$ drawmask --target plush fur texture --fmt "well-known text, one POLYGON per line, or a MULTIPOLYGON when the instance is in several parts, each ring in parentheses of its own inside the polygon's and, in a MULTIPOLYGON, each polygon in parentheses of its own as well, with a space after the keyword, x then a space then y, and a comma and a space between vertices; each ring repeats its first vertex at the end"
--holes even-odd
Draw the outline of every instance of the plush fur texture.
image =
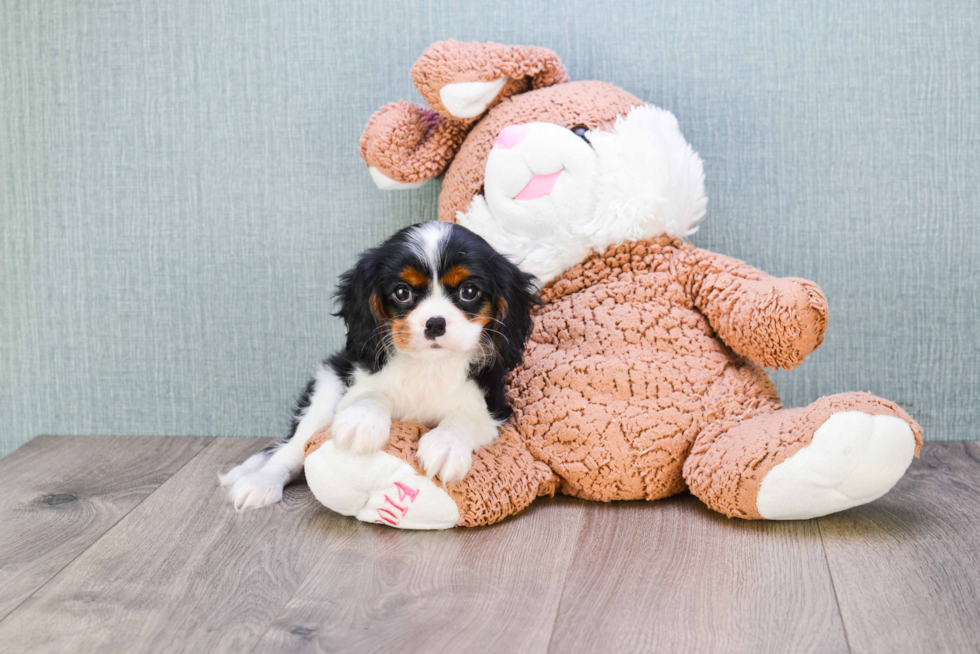
MULTIPOLYGON (((774 278, 733 259, 702 250, 673 238, 659 238, 614 246, 594 255, 545 285, 523 364, 513 372, 507 389, 515 413, 496 441, 474 453, 471 473, 461 482, 444 484, 440 490, 454 500, 461 527, 494 523, 528 506, 538 497, 556 492, 596 501, 660 499, 688 489, 714 510, 743 519, 812 517, 872 500, 889 490, 904 472, 921 442, 921 429, 901 407, 865 393, 839 393, 799 409, 783 409, 765 370, 733 350, 764 356, 786 367, 795 367, 819 344, 826 307, 820 295, 814 303, 806 282, 774 278), (803 453, 808 465, 801 471, 795 465, 794 455, 805 450, 831 417, 854 414, 861 418, 857 428, 803 453), (865 422, 891 417, 887 430, 869 430, 865 422), (758 499, 771 470, 777 475, 768 486, 777 490, 758 499), (724 318, 726 342, 719 339, 717 326, 724 318)), ((416 453, 426 430, 397 423, 385 452, 422 471, 416 453)), ((330 437, 326 431, 308 447, 307 478, 316 479, 328 458, 311 446, 330 437)), ((405 517, 418 523, 411 506, 405 517)), ((319 499, 330 506, 333 500, 326 494, 319 499)))
POLYGON ((695 224, 705 216, 707 203, 702 162, 683 137, 673 114, 655 107, 641 106, 616 120, 611 131, 589 130, 579 139, 569 130, 554 125, 535 123, 528 125, 530 136, 508 149, 495 145, 488 156, 484 184, 485 194, 475 196, 467 212, 457 214, 457 221, 484 237, 496 248, 515 257, 523 269, 543 280, 552 279, 583 259, 591 251, 599 251, 624 240, 639 240, 663 234, 682 238, 696 232, 695 224), (520 177, 523 149, 528 149, 524 161, 541 152, 538 173, 563 171, 549 197, 526 202, 511 199, 528 181, 520 177), (518 177, 515 188, 496 191, 495 180, 502 176, 518 177), (507 192, 508 198, 496 199, 507 192))
MULTIPOLYGON (((455 122, 470 129, 444 173, 439 218, 470 225, 500 250, 542 276, 544 305, 534 310, 534 328, 524 361, 510 375, 507 388, 515 413, 496 441, 474 453, 471 473, 461 482, 419 483, 425 426, 397 422, 376 461, 362 462, 373 487, 349 479, 340 489, 320 482, 338 466, 328 430, 321 431, 307 451, 306 470, 317 497, 327 506, 337 506, 338 496, 367 498, 380 488, 392 497, 401 483, 424 511, 407 501, 395 526, 487 525, 523 509, 538 496, 559 492, 593 500, 656 499, 688 489, 712 509, 733 517, 795 519, 814 517, 876 499, 898 482, 921 443, 921 428, 896 404, 864 393, 841 393, 797 409, 784 409, 763 367, 794 368, 822 343, 827 325, 828 303, 816 283, 794 278, 774 278, 744 263, 681 242, 705 212, 701 161, 680 135, 675 117, 601 81, 563 83, 555 76, 554 85, 496 98, 481 117, 455 122)), ((472 75, 500 46, 437 44, 416 63, 416 72, 443 85, 492 78, 495 73, 472 75)), ((369 503, 344 509, 362 519, 372 519, 369 503)), ((367 141, 380 142, 377 119, 365 131, 367 141)), ((366 162, 385 174, 382 158, 369 153, 366 162)), ((397 147, 411 151, 419 142, 406 139, 397 147)))
POLYGON ((392 419, 416 422, 432 429, 419 444, 418 456, 428 475, 459 482, 469 470, 472 450, 494 441, 499 427, 512 413, 504 395, 504 375, 520 363, 531 328, 530 309, 535 300, 533 279, 495 251, 483 239, 461 227, 444 223, 425 223, 402 230, 379 247, 363 253, 354 268, 342 275, 337 295, 347 331, 345 348, 324 362, 298 401, 293 434, 285 441, 254 456, 221 478, 237 508, 256 508, 279 500, 283 488, 300 470, 304 443, 318 429, 332 423, 333 446, 354 455, 369 455, 382 449, 388 441, 392 419))
MULTIPOLYGON (((510 46, 494 43, 463 43, 452 39, 435 44, 426 50, 412 68, 411 72, 416 88, 428 104, 445 118, 461 120, 469 123, 483 114, 486 109, 505 98, 532 89, 542 88, 569 81, 564 66, 554 52, 540 47, 510 46), (492 83, 506 80, 499 92, 484 102, 479 111, 466 116, 453 114, 442 102, 445 87, 476 82, 492 83)), ((474 89, 477 96, 483 96, 483 89, 474 89)))
POLYGON ((481 116, 487 108, 506 98, 528 90, 546 87, 569 80, 564 68, 555 53, 543 48, 467 43, 449 40, 430 47, 411 70, 415 86, 431 107, 425 107, 404 102, 390 104, 375 114, 361 140, 361 155, 372 169, 372 175, 381 187, 390 190, 405 188, 405 184, 416 186, 442 174, 459 149, 475 118, 481 116), (456 106, 465 107, 464 115, 456 115, 444 105, 444 97, 456 99, 456 106), (397 184, 387 183, 380 177, 387 177, 397 184), (496 90, 487 97, 487 89, 496 90))
POLYGON ((457 121, 444 119, 434 110, 405 102, 391 103, 372 117, 370 123, 371 129, 365 132, 360 141, 360 154, 364 160, 370 162, 371 173, 377 184, 386 190, 395 190, 408 187, 416 187, 442 173, 453 158, 468 131, 468 125, 457 121), (382 180, 390 179, 391 183, 382 180))

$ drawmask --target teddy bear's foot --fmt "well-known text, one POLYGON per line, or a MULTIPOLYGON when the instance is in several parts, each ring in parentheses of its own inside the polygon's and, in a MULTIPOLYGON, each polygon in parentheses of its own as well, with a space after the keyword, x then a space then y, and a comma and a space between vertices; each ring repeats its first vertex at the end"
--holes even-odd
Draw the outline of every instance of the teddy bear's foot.
POLYGON ((859 411, 845 411, 832 414, 814 433, 811 442, 769 471, 760 484, 756 504, 758 512, 764 519, 809 519, 841 511, 873 501, 888 492, 905 473, 915 455, 916 439, 909 424, 900 418, 888 415, 872 415, 859 411))
POLYGON ((710 508, 731 517, 750 519, 810 519, 870 502, 885 494, 903 475, 922 442, 920 427, 899 405, 867 393, 853 392, 823 397, 805 407, 787 409, 774 406, 749 407, 748 415, 738 416, 738 405, 723 405, 719 411, 729 410, 726 419, 706 424, 684 465, 684 477, 691 491, 710 508))
POLYGON ((384 451, 363 455, 356 455, 336 447, 332 440, 328 440, 306 456, 305 464, 307 481, 316 499, 333 511, 365 521, 406 529, 444 529, 456 526, 460 518, 459 508, 448 493, 404 461, 384 451))

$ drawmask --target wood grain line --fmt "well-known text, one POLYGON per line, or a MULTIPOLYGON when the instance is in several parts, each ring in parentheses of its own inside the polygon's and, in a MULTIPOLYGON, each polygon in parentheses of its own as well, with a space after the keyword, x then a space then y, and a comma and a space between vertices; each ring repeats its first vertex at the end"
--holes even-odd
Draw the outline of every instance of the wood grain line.
POLYGON ((96 437, 67 437, 43 436, 35 439, 0 461, 0 575, 0 622, 98 540, 211 442, 205 438, 96 437))
POLYGON ((737 652, 844 652, 848 650, 816 525, 808 522, 752 522, 728 519, 707 509, 689 494, 652 503, 640 502, 589 505, 549 650, 553 652, 630 651, 737 652))
POLYGON ((0 605, 9 607, 0 622, 0 649, 13 652, 328 651, 701 651, 885 652, 980 651, 980 443, 927 443, 903 480, 888 495, 866 506, 818 520, 797 522, 746 522, 715 515, 688 494, 653 503, 588 503, 562 497, 540 501, 525 512, 494 527, 433 532, 404 532, 340 517, 319 505, 302 482, 288 487, 281 505, 236 514, 216 482, 216 475, 263 446, 267 440, 231 439, 51 437, 37 439, 0 462, 0 605))
POLYGON ((0 623, 0 641, 15 651, 97 651, 101 652, 242 651, 249 649, 328 547, 342 517, 330 513, 316 502, 304 483, 288 487, 283 502, 270 508, 238 513, 231 507, 224 490, 218 487, 216 475, 268 443, 268 439, 217 439, 71 564, 0 623))
POLYGON ((583 502, 566 498, 541 501, 522 514, 492 527, 434 532, 404 532, 350 520, 341 525, 328 555, 322 557, 309 577, 260 641, 256 652, 399 651, 497 651, 544 652, 551 637, 565 573, 571 561, 584 510, 583 502))
POLYGON ((818 520, 850 644, 854 652, 980 652, 980 457, 980 443, 932 442, 924 444, 921 456, 890 493, 870 504, 818 520))

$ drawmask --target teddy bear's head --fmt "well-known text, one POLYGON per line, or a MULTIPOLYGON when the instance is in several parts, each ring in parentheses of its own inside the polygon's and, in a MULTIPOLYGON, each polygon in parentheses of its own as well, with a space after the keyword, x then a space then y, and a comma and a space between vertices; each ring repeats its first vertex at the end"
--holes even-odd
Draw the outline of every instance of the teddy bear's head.
POLYGON ((469 227, 541 280, 548 281, 582 260, 592 250, 600 250, 614 243, 666 234, 677 238, 689 235, 706 210, 702 162, 681 134, 673 114, 645 103, 613 85, 596 81, 570 82, 555 53, 539 48, 445 41, 430 46, 411 69, 415 84, 431 108, 403 102, 389 105, 372 116, 361 139, 361 153, 376 184, 383 189, 412 189, 441 174, 444 180, 439 202, 439 218, 469 227))

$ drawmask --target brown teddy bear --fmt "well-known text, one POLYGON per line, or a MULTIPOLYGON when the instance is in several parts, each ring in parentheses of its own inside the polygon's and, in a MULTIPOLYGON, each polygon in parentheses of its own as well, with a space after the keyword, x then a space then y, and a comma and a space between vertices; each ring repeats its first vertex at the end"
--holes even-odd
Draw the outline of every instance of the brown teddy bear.
POLYGON ((369 457, 335 450, 325 428, 307 443, 306 477, 317 498, 329 508, 358 519, 405 528, 442 528, 491 524, 523 509, 539 496, 559 493, 600 501, 663 498, 688 489, 714 511, 745 519, 806 519, 850 508, 879 498, 901 478, 922 442, 920 426, 896 404, 865 393, 846 393, 823 398, 804 408, 784 409, 763 367, 793 369, 822 343, 827 323, 826 298, 812 281, 772 277, 739 261, 699 249, 682 240, 706 211, 702 163, 681 134, 674 116, 604 82, 570 82, 557 56, 546 49, 448 41, 430 46, 411 70, 416 86, 430 107, 393 103, 372 116, 361 140, 361 153, 375 182, 384 189, 412 188, 444 174, 438 218, 467 226, 544 283, 524 363, 510 377, 508 395, 515 414, 495 443, 474 453, 471 473, 458 484, 426 479, 414 454, 423 427, 396 422, 387 448, 369 457))

